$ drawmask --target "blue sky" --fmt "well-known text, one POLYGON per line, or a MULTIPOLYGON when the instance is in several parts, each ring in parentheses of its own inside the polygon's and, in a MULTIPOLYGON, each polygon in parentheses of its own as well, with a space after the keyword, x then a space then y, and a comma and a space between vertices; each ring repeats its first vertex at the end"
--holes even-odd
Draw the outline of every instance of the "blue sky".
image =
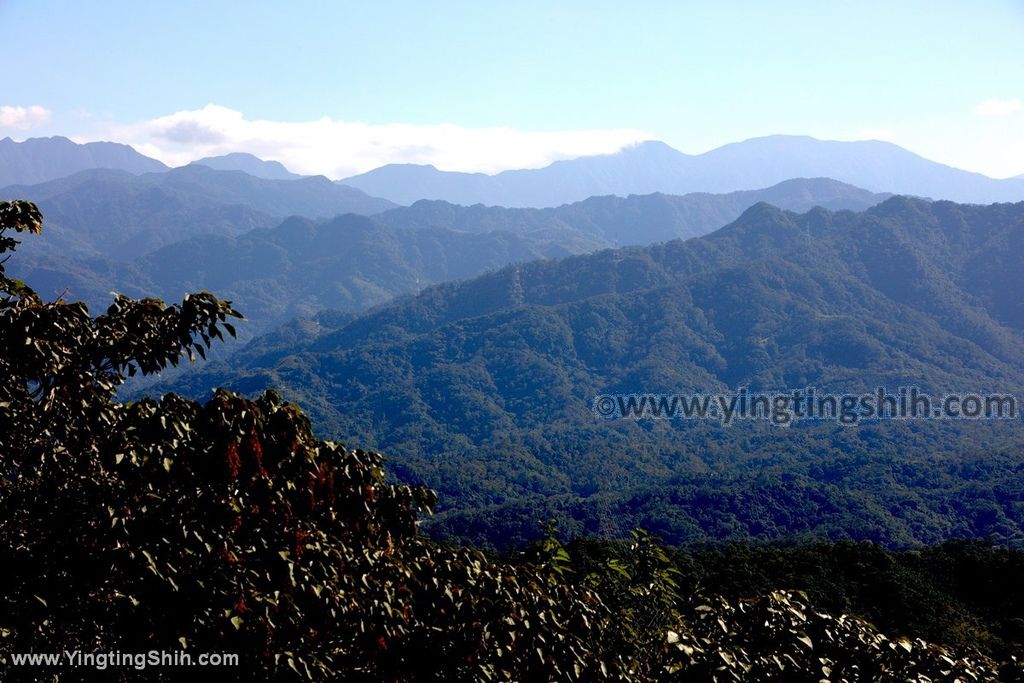
POLYGON ((0 64, 5 65, 0 101, 0 134, 20 138, 61 133, 79 140, 116 139, 173 163, 237 148, 280 159, 300 171, 339 176, 391 161, 430 163, 453 170, 485 170, 542 165, 556 158, 609 151, 636 139, 657 138, 691 154, 765 133, 805 134, 832 139, 886 138, 932 159, 997 176, 1024 174, 1024 2, 1005 0, 978 2, 512 2, 157 2, 0 0, 0 64))

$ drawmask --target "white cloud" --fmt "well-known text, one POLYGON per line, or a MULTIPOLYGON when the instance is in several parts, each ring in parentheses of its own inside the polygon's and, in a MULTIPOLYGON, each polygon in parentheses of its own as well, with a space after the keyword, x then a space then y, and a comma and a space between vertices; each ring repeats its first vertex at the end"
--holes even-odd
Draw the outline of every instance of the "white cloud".
POLYGON ((183 111, 134 124, 110 126, 91 139, 111 139, 133 145, 137 150, 171 165, 181 165, 202 157, 242 151, 267 159, 278 160, 295 172, 341 178, 391 163, 431 164, 443 170, 492 173, 511 168, 541 167, 559 159, 614 152, 632 143, 652 138, 643 131, 626 129, 534 132, 503 128, 469 128, 451 124, 422 125, 402 124, 374 124, 325 118, 297 123, 248 119, 239 111, 212 104, 197 110, 183 111))
POLYGON ((0 110, 0 128, 10 128, 22 130, 27 130, 49 122, 52 113, 44 107, 38 105, 26 106, 1 105, 0 110))
POLYGON ((1017 98, 1011 99, 989 99, 984 101, 975 107, 974 111, 978 116, 987 117, 1002 117, 1019 112, 1024 111, 1024 100, 1017 98))
MULTIPOLYGON (((375 124, 326 118, 295 122, 247 119, 242 112, 212 104, 205 107, 129 124, 92 121, 89 134, 71 136, 75 141, 110 140, 131 144, 139 151, 176 167, 202 157, 241 151, 281 162, 294 172, 342 178, 391 163, 431 164, 443 170, 492 173, 511 168, 538 168, 557 160, 616 151, 635 142, 659 137, 645 131, 626 129, 547 131, 524 131, 507 128, 471 128, 455 125, 375 124)), ((973 110, 965 109, 956 115, 910 121, 875 121, 876 126, 858 129, 790 131, 808 133, 822 139, 891 141, 932 160, 997 177, 1017 176, 1024 171, 1024 129, 1014 111, 1024 111, 1024 101, 1008 100, 984 102, 973 110)))

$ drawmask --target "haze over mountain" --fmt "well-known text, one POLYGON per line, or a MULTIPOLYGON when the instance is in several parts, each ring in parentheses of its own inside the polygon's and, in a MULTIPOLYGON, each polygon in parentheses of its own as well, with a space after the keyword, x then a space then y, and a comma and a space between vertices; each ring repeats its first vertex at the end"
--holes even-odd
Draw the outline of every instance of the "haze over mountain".
POLYGON ((233 301, 250 319, 244 330, 257 333, 292 316, 309 316, 326 307, 353 313, 446 280, 468 278, 512 263, 591 252, 618 244, 642 244, 705 234, 734 219, 757 201, 768 201, 796 211, 816 206, 864 209, 886 198, 827 179, 796 179, 762 190, 718 195, 602 197, 553 209, 510 209, 424 201, 380 213, 368 219, 350 215, 323 221, 297 218, 283 222, 266 210, 275 192, 292 202, 292 191, 309 184, 345 197, 356 192, 316 178, 290 181, 265 181, 190 165, 155 177, 138 177, 112 172, 90 172, 40 186, 10 190, 38 200, 49 218, 45 234, 24 244, 11 270, 47 294, 68 290, 98 311, 108 305, 110 289, 136 296, 155 295, 171 301, 188 291, 207 289, 233 301))
POLYGON ((446 510, 435 523, 436 533, 498 545, 531 537, 538 518, 559 517, 564 530, 614 535, 639 524, 675 543, 715 538, 856 538, 905 545, 964 535, 1011 539, 1024 535, 1024 493, 1019 485, 1024 427, 1019 420, 970 422, 885 420, 851 429, 831 423, 798 423, 788 429, 750 422, 726 427, 712 420, 600 420, 591 412, 594 396, 607 393, 752 391, 799 387, 858 392, 915 385, 931 393, 993 391, 1018 394, 1024 386, 1024 316, 1019 295, 1024 282, 1024 204, 977 207, 896 197, 861 213, 814 209, 800 216, 758 203, 730 225, 703 238, 518 265, 467 282, 442 284, 352 320, 322 316, 313 324, 292 324, 254 341, 230 360, 183 377, 173 388, 198 397, 219 385, 250 393, 274 386, 311 413, 318 428, 344 441, 383 450, 400 476, 439 488, 446 510))
POLYGON ((613 154, 558 161, 542 169, 506 171, 495 175, 443 172, 431 166, 391 165, 338 181, 405 205, 420 199, 436 199, 466 205, 479 203, 512 207, 552 207, 598 195, 648 194, 658 192, 677 195, 695 192, 727 192, 765 187, 796 177, 827 177, 870 190, 974 203, 1024 200, 1024 179, 998 180, 933 162, 890 143, 878 141, 837 142, 817 140, 809 137, 776 135, 726 145, 699 155, 686 155, 658 141, 645 142, 613 154))
POLYGON ((158 296, 172 301, 191 291, 210 290, 233 302, 248 318, 240 327, 246 337, 295 316, 311 316, 326 308, 347 312, 361 311, 437 282, 472 277, 511 263, 592 251, 602 244, 578 234, 552 235, 520 235, 504 232, 469 234, 441 228, 398 229, 352 213, 322 222, 295 216, 270 229, 257 229, 238 236, 206 235, 175 242, 125 264, 95 258, 48 262, 30 255, 14 272, 37 283, 45 293, 66 288, 95 307, 105 306, 111 289, 135 296, 158 296))
POLYGON ((217 171, 197 164, 158 173, 134 175, 124 171, 95 169, 33 186, 11 186, 0 189, 0 198, 26 198, 38 203, 47 218, 48 230, 44 235, 26 245, 26 252, 45 253, 50 257, 98 257, 117 261, 135 258, 164 245, 198 235, 237 235, 256 228, 274 226, 284 217, 297 214, 324 218, 344 213, 373 214, 395 206, 389 201, 368 196, 359 190, 334 184, 322 176, 290 180, 268 180, 237 171, 217 171))
POLYGON ((892 195, 871 192, 826 178, 797 178, 763 189, 733 192, 726 194, 696 193, 680 196, 660 194, 619 196, 595 196, 580 202, 547 209, 512 209, 479 205, 464 207, 441 201, 420 200, 409 207, 403 207, 379 214, 377 220, 399 227, 415 228, 429 226, 472 232, 497 230, 534 234, 544 231, 569 229, 602 241, 606 246, 651 244, 656 242, 704 235, 734 220, 749 207, 761 201, 792 211, 804 212, 816 206, 832 209, 863 210, 879 203, 892 195))
POLYGON ((18 184, 25 185, 36 184, 68 176, 83 170, 100 168, 120 170, 135 174, 165 171, 168 167, 161 162, 138 153, 131 146, 109 142, 98 142, 78 144, 64 137, 32 138, 17 143, 8 137, 0 140, 0 187, 18 184))
MULTIPOLYGON (((775 135, 726 145, 699 155, 686 155, 660 142, 648 141, 612 154, 558 161, 542 169, 509 170, 496 174, 442 172, 431 166, 392 164, 336 182, 406 206, 424 198, 468 206, 477 204, 522 208, 554 207, 597 196, 664 193, 678 195, 700 192, 723 193, 762 188, 795 178, 830 178, 875 192, 895 193, 973 203, 1024 200, 1024 176, 999 180, 930 161, 890 143, 877 141, 838 142, 817 140, 809 137, 775 135)), ((94 168, 112 168, 136 174, 169 170, 164 164, 117 143, 76 144, 65 138, 34 138, 18 144, 7 138, 0 142, 0 184, 35 184, 94 168)), ((249 153, 238 152, 194 161, 189 165, 244 172, 263 179, 280 180, 303 178, 275 161, 265 161, 249 153)))
POLYGON ((249 153, 238 152, 214 157, 207 157, 191 162, 191 164, 200 165, 219 170, 230 170, 241 171, 256 177, 275 180, 285 180, 302 178, 303 176, 291 172, 280 162, 269 160, 263 160, 249 153))

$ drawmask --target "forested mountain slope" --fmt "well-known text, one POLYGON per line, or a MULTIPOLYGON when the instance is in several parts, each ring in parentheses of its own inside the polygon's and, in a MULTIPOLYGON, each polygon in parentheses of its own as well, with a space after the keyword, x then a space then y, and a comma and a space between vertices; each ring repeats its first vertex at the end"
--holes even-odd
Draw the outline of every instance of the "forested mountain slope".
MULTIPOLYGON (((326 308, 355 313, 438 282, 474 277, 512 263, 591 252, 620 242, 641 243, 704 234, 736 218, 744 209, 766 197, 789 208, 806 209, 817 204, 847 208, 867 208, 885 197, 825 179, 798 179, 759 191, 722 195, 605 197, 543 211, 424 202, 379 213, 371 219, 346 214, 326 221, 296 218, 282 221, 272 212, 306 208, 311 212, 329 210, 327 195, 304 205, 310 187, 324 189, 323 179, 270 181, 193 166, 156 176, 135 177, 111 172, 93 172, 22 190, 36 197, 53 218, 47 233, 27 244, 11 271, 36 284, 45 295, 82 298, 97 310, 105 307, 111 290, 175 300, 187 291, 209 289, 237 303, 250 319, 240 330, 248 337, 290 317, 311 315, 326 308)), ((328 195, 340 195, 338 209, 347 207, 346 191, 327 183, 328 195)))
POLYGON ((657 530, 672 542, 705 538, 852 537, 899 545, 965 535, 1021 538, 1024 518, 1019 455, 1024 436, 1020 421, 876 421, 853 427, 807 420, 786 429, 755 421, 726 426, 715 420, 602 420, 592 412, 594 397, 607 393, 789 390, 865 391, 913 386, 936 394, 989 391, 1019 394, 1024 386, 1024 309, 1020 304, 1024 247, 1024 205, 967 206, 897 197, 861 213, 815 209, 799 216, 761 203, 708 237, 514 266, 467 282, 443 284, 352 320, 316 325, 290 325, 251 344, 226 364, 192 375, 174 388, 198 396, 219 385, 250 393, 274 385, 308 409, 321 430, 388 453, 399 475, 440 489, 444 511, 435 523, 435 532, 501 544, 534 534, 539 514, 559 516, 569 529, 612 534, 637 525, 657 530))

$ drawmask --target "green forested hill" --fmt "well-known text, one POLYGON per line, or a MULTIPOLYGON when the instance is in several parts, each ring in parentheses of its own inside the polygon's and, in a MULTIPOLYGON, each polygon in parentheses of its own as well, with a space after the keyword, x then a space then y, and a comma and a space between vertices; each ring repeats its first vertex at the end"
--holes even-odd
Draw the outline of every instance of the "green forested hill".
POLYGON ((282 218, 292 212, 310 216, 379 212, 391 205, 319 178, 270 180, 197 166, 137 177, 123 172, 96 170, 29 188, 9 188, 0 192, 36 198, 48 217, 48 233, 24 247, 12 271, 50 296, 64 295, 84 300, 97 310, 105 308, 111 289, 133 295, 175 299, 187 291, 208 289, 230 299, 247 312, 249 321, 241 330, 244 336, 263 332, 291 317, 311 315, 325 309, 357 312, 439 282, 473 277, 512 263, 590 252, 621 242, 645 244, 661 240, 705 234, 731 221, 751 205, 765 198, 788 208, 807 209, 816 204, 863 209, 885 198, 829 179, 797 179, 763 190, 720 195, 605 197, 544 211, 423 202, 377 214, 371 219, 346 214, 326 220, 282 218))
POLYGON ((201 235, 232 236, 257 228, 274 226, 291 214, 325 218, 344 213, 372 214, 394 207, 392 203, 334 183, 320 176, 291 181, 259 178, 237 171, 221 171, 196 165, 141 175, 110 169, 93 169, 36 185, 19 185, 0 188, 0 198, 31 197, 46 214, 50 231, 41 239, 26 245, 19 259, 42 253, 63 258, 96 257, 117 261, 130 260, 177 241, 201 235))
POLYGON ((252 336, 294 316, 310 316, 323 309, 357 312, 440 281, 472 277, 512 262, 549 258, 600 248, 601 242, 574 232, 542 236, 495 232, 468 234, 443 228, 397 229, 352 213, 326 221, 292 217, 271 228, 254 229, 240 235, 206 235, 180 240, 123 264, 101 258, 59 258, 38 253, 26 255, 15 270, 21 278, 36 282, 42 292, 54 295, 66 289, 101 311, 112 289, 134 296, 158 296, 170 300, 192 290, 214 290, 246 310, 248 320, 239 327, 244 336, 252 336))
POLYGON ((1021 422, 885 421, 850 427, 812 421, 781 429, 761 422, 724 426, 712 420, 600 421, 591 411, 594 396, 607 393, 793 389, 864 390, 915 385, 938 394, 957 391, 1019 392, 1024 385, 1024 314, 1019 297, 1024 239, 1024 205, 968 206, 895 198, 863 213, 814 210, 799 216, 761 203, 707 238, 518 265, 471 281, 441 285, 335 327, 325 324, 297 339, 291 328, 255 341, 226 364, 193 375, 175 388, 199 396, 218 384, 249 392, 278 386, 310 411, 321 430, 387 452, 399 476, 428 483, 443 494, 435 532, 486 542, 522 541, 534 533, 540 513, 560 517, 568 530, 613 534, 640 524, 671 540, 796 536, 871 539, 898 545, 969 534, 1018 539, 1024 519, 1024 492, 1019 485, 1021 422))

